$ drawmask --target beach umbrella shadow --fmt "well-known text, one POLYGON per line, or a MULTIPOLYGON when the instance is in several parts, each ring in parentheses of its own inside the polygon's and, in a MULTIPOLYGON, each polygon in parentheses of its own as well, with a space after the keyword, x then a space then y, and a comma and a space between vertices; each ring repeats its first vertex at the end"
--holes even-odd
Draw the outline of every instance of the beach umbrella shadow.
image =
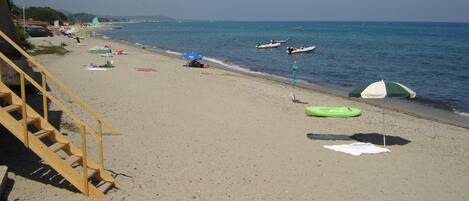
MULTIPOLYGON (((358 133, 351 136, 349 137, 357 141, 362 142, 366 142, 371 143, 377 145, 382 145, 384 144, 383 139, 384 134, 374 133, 358 133)), ((405 145, 411 142, 410 140, 398 136, 394 136, 386 135, 386 146, 399 145, 405 145)))
MULTIPOLYGON (((412 99, 416 97, 416 93, 409 88, 399 83, 395 82, 390 82, 382 80, 381 81, 365 84, 355 89, 349 93, 349 97, 364 98, 369 98, 374 99, 379 98, 384 100, 384 98, 410 98, 412 99)), ((385 127, 384 108, 382 109, 383 136, 382 145, 386 146, 389 143, 386 143, 385 127)))
POLYGON ((349 141, 353 140, 350 135, 334 134, 321 134, 309 133, 305 136, 311 140, 316 140, 333 141, 349 141))
MULTIPOLYGON (((383 134, 375 133, 357 133, 353 135, 335 134, 321 134, 309 133, 305 136, 311 140, 337 141, 355 141, 375 144, 376 145, 383 145, 383 134)), ((394 136, 386 135, 386 144, 387 146, 398 145, 405 145, 411 142, 410 140, 398 136, 394 136)))

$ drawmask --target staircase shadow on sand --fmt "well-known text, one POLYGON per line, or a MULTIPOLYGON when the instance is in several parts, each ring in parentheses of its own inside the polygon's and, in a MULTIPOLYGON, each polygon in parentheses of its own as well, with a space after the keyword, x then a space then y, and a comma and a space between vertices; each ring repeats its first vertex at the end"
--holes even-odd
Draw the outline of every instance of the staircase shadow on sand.
MULTIPOLYGON (((0 164, 8 166, 10 172, 35 181, 61 188, 74 192, 78 192, 73 186, 51 167, 43 162, 36 154, 29 149, 25 147, 23 143, 0 124, 0 164)), ((42 95, 37 92, 36 90, 29 88, 26 95, 28 104, 41 115, 43 115, 42 95)), ((49 121, 56 129, 60 130, 61 120, 63 115, 63 111, 54 111, 48 110, 49 117, 49 121)), ((7 198, 9 191, 7 190, 3 192, 0 200, 7 198)), ((20 94, 19 87, 14 87, 13 85, 12 89, 17 95, 20 94)), ((15 183, 12 179, 8 179, 11 186, 15 183)), ((49 99, 47 104, 50 109, 51 103, 49 99)))
MULTIPOLYGON (((313 140, 336 141, 355 141, 375 144, 376 145, 383 145, 383 135, 378 133, 357 133, 352 135, 334 134, 321 134, 309 133, 305 135, 309 139, 313 140)), ((410 140, 397 136, 386 135, 386 146, 401 145, 405 145, 411 142, 410 140)))
POLYGON ((61 188, 67 189, 73 192, 77 191, 73 186, 51 167, 43 162, 37 155, 27 148, 26 148, 22 142, 15 137, 6 129, 2 127, 0 130, 0 150, 0 164, 8 166, 10 172, 23 177, 46 184, 61 188))

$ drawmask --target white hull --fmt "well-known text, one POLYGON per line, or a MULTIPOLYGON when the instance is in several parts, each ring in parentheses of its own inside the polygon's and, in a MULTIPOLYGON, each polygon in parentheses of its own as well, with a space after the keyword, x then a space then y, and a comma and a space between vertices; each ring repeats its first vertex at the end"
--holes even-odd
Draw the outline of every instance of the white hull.
POLYGON ((282 44, 280 43, 271 43, 267 44, 261 45, 256 45, 256 48, 261 49, 272 48, 276 48, 280 46, 282 44))
POLYGON ((314 51, 317 48, 314 46, 309 46, 311 47, 307 47, 294 49, 291 51, 289 51, 287 50, 288 55, 289 54, 302 53, 306 53, 314 51))

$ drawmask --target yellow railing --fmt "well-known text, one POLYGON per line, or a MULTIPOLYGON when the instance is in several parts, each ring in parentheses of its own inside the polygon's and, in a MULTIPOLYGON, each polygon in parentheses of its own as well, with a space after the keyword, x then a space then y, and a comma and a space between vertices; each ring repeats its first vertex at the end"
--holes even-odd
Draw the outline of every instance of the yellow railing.
MULTIPOLYGON (((37 89, 41 92, 43 96, 43 100, 47 101, 48 99, 67 115, 71 117, 74 121, 80 125, 80 130, 81 152, 83 167, 87 167, 87 159, 86 142, 86 128, 88 127, 77 115, 72 112, 61 102, 47 91, 45 86, 40 85, 2 53, 0 51, 0 59, 2 60, 20 74, 21 93, 22 105, 21 103, 22 115, 22 122, 21 120, 24 141, 23 141, 26 147, 29 147, 28 138, 27 120, 28 118, 26 111, 27 104, 26 99, 26 95, 25 91, 26 81, 30 83, 37 89)), ((102 135, 100 130, 96 133, 90 133, 98 143, 99 163, 100 169, 104 170, 103 151, 103 140, 102 135)), ((87 168, 83 169, 84 178, 87 177, 87 168)), ((44 111, 44 120, 47 113, 47 111, 44 111)), ((85 190, 87 185, 87 180, 85 180, 85 190)), ((2 76, 0 71, 0 77, 2 76)))
POLYGON ((53 75, 42 65, 38 62, 30 55, 26 52, 19 46, 1 31, 0 32, 0 36, 4 39, 11 45, 19 52, 29 61, 34 65, 33 67, 37 68, 41 73, 44 84, 46 80, 50 81, 56 85, 72 99, 73 101, 78 103, 80 107, 86 111, 99 122, 112 133, 115 133, 115 129, 96 112, 84 101, 80 98, 74 93, 63 83, 53 75))
MULTIPOLYGON (((115 129, 93 110, 89 106, 53 75, 32 57, 22 49, 0 30, 0 36, 16 49, 34 65, 40 71, 42 84, 39 84, 6 56, 0 52, 0 58, 20 75, 21 94, 22 102, 21 106, 23 118, 22 124, 23 128, 24 140, 25 146, 29 145, 28 141, 27 128, 26 99, 25 86, 27 81, 42 93, 43 99, 43 117, 47 122, 49 118, 48 111, 48 99, 80 126, 80 136, 83 161, 83 167, 87 166, 86 135, 89 133, 94 138, 98 145, 98 149, 99 165, 101 170, 104 170, 103 147, 103 127, 107 128, 111 133, 115 133, 115 129), (46 81, 51 81, 67 94, 70 98, 95 119, 96 123, 96 130, 88 125, 79 117, 68 108, 60 101, 49 93, 46 88, 46 81)), ((84 178, 87 177, 87 168, 84 168, 83 173, 84 178)), ((0 81, 2 81, 2 73, 0 67, 0 81)), ((85 189, 87 186, 87 180, 86 180, 85 189)))

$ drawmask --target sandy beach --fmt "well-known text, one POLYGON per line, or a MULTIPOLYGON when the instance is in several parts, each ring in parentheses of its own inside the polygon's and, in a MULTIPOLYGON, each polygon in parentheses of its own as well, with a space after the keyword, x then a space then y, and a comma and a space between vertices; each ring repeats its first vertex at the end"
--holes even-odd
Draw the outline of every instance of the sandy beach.
MULTIPOLYGON (((74 40, 66 38, 53 38, 68 43, 67 49, 71 52, 64 56, 52 55, 38 55, 37 59, 110 122, 119 132, 115 135, 106 135, 104 140, 106 169, 113 170, 121 187, 107 192, 108 200, 261 200, 269 201, 306 200, 468 200, 469 170, 469 130, 389 110, 385 111, 386 135, 399 137, 411 142, 403 145, 389 145, 390 153, 355 156, 326 149, 322 145, 346 144, 354 141, 311 140, 307 134, 344 135, 383 133, 382 122, 382 109, 362 102, 305 89, 297 88, 295 93, 298 98, 308 104, 293 104, 288 96, 290 87, 283 83, 216 68, 201 69, 195 68, 183 68, 184 60, 158 54, 141 48, 101 39, 86 38, 82 43, 88 46, 76 46, 74 40), (359 118, 342 119, 305 117, 304 110, 307 105, 324 106, 351 106, 361 108, 363 113, 359 118), (103 64, 104 58, 86 52, 88 47, 109 45, 114 49, 125 49, 130 55, 113 57, 116 67, 103 71, 88 71, 82 66, 90 63, 103 64), (138 72, 135 68, 154 68, 154 72, 138 72)), ((82 194, 53 184, 55 180, 43 178, 29 169, 22 169, 27 163, 13 157, 4 160, 11 162, 9 177, 12 181, 7 196, 7 200, 86 200, 82 194)), ((21 149, 22 144, 12 139, 8 154, 16 154, 20 159, 34 154, 21 149)), ((62 128, 73 139, 79 139, 78 135, 72 131, 62 128)), ((96 149, 90 146, 90 154, 96 149)), ((34 43, 48 43, 42 40, 34 43)), ((51 85, 52 93, 56 92, 51 85)))

